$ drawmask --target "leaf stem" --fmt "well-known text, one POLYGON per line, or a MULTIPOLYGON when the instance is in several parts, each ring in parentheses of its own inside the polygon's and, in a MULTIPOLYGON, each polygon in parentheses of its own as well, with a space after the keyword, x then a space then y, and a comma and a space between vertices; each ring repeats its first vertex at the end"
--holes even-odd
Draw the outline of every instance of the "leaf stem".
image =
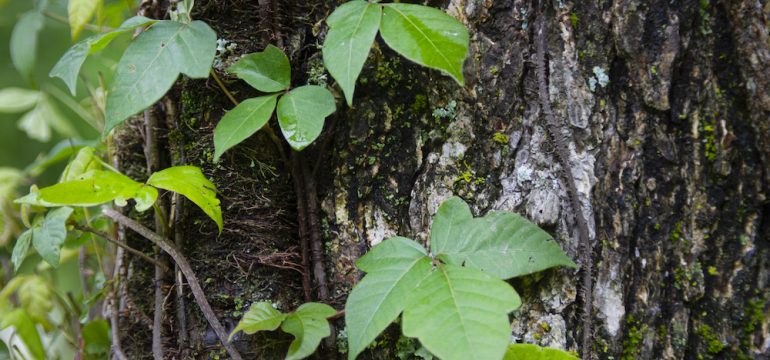
MULTIPOLYGON (((113 29, 109 27, 103 26, 99 26, 91 24, 85 24, 84 28, 88 30, 93 31, 99 33, 112 31, 113 29)), ((70 25, 67 18, 51 12, 49 11, 42 11, 45 16, 62 23, 70 25)))
POLYGON ((140 251, 118 241, 111 236, 105 232, 98 230, 86 225, 76 224, 74 226, 76 229, 96 235, 115 245, 120 247, 129 252, 155 265, 163 268, 167 271, 171 270, 165 265, 161 263, 150 257, 140 251))

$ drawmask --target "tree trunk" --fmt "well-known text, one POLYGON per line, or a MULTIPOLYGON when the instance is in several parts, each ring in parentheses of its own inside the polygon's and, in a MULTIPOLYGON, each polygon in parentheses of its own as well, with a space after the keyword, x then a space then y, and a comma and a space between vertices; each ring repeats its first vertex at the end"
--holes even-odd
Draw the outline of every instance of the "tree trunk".
MULTIPOLYGON (((229 332, 252 302, 268 300, 290 311, 311 296, 342 310, 347 293, 361 276, 353 262, 382 239, 398 234, 426 242, 433 214, 442 200, 456 193, 470 203, 476 216, 497 209, 519 212, 551 233, 574 260, 593 263, 591 318, 582 317, 585 281, 579 272, 559 268, 513 281, 525 304, 513 315, 512 334, 517 340, 581 352, 584 328, 589 328, 593 359, 766 359, 770 356, 769 317, 770 217, 770 41, 768 37, 770 6, 766 0, 648 0, 546 1, 540 16, 535 2, 512 0, 421 1, 445 9, 468 27, 472 46, 465 67, 466 86, 461 88, 446 76, 411 64, 377 41, 359 81, 353 109, 340 104, 317 142, 297 156, 284 146, 285 160, 263 131, 224 155, 219 164, 213 164, 212 130, 231 104, 214 81, 181 79, 166 99, 149 112, 163 120, 158 142, 169 164, 200 165, 220 190, 225 222, 223 234, 195 206, 184 206, 175 225, 179 240, 220 319, 229 332), (538 81, 547 82, 547 97, 562 132, 551 137, 538 92, 538 81), (545 80, 536 73, 537 23, 545 20, 545 80), (318 238, 329 294, 323 294, 308 244, 318 238), (576 210, 587 220, 589 246, 581 249, 576 210), (568 171, 572 174, 579 210, 572 206, 568 171), (559 146, 566 146, 568 159, 559 159, 559 146)), ((338 1, 198 0, 194 17, 208 22, 221 38, 238 45, 217 59, 216 71, 239 101, 257 93, 221 70, 243 54, 261 50, 270 42, 285 49, 293 64, 293 85, 323 82, 320 48, 326 28, 322 20, 338 5, 338 1)), ((166 358, 207 358, 227 355, 186 290, 178 299, 172 276, 167 276, 163 342, 166 358)), ((145 262, 128 258, 128 286, 120 332, 129 358, 151 358, 154 270, 145 262)), ((120 166, 136 179, 145 176, 142 123, 139 119, 124 127, 116 138, 120 166)), ((245 358, 282 358, 291 336, 269 334, 237 335, 234 341, 245 358)), ((395 327, 363 357, 392 359, 420 345, 401 339, 395 327)), ((335 324, 339 344, 344 343, 344 320, 335 324)), ((334 343, 320 352, 334 356, 334 343)), ((145 242, 129 237, 137 248, 145 242)))

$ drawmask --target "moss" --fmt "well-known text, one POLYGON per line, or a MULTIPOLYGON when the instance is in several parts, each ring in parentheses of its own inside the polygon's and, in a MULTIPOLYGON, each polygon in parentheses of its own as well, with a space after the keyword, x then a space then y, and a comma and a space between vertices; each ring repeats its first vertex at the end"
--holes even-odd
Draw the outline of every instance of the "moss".
POLYGON ((640 326, 633 315, 629 315, 626 320, 626 324, 628 327, 627 335, 623 342, 623 346, 621 360, 633 360, 637 358, 639 353, 639 347, 649 329, 648 325, 644 324, 640 326))
POLYGON ((573 28, 577 28, 578 22, 579 22, 579 18, 577 14, 574 12, 572 12, 569 17, 570 21, 571 24, 573 28))
POLYGON ((680 241, 680 240, 682 236, 683 232, 682 233, 683 224, 681 221, 677 221, 674 225, 674 229, 671 234, 670 237, 671 242, 675 243, 680 241))
POLYGON ((708 274, 712 276, 715 276, 719 274, 718 270, 713 266, 709 266, 707 269, 708 274))
POLYGON ((411 111, 415 114, 420 114, 426 111, 428 107, 427 96, 422 94, 418 94, 417 96, 416 94, 414 101, 411 105, 410 107, 411 111))
POLYGON ((708 324, 704 324, 697 327, 696 332, 702 339, 707 346, 707 353, 712 355, 720 353, 724 349, 725 345, 721 342, 716 334, 712 328, 708 324))
POLYGON ((502 145, 507 145, 509 141, 509 136, 503 133, 499 132, 494 132, 492 140, 495 142, 502 145))

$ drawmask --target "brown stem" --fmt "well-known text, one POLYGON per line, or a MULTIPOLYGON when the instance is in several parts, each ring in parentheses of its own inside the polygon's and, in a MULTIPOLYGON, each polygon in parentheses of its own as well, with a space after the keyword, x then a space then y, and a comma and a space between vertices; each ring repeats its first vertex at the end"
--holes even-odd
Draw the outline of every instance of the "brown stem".
POLYGON ((292 153, 291 162, 292 175, 295 193, 297 197, 297 206, 298 232, 303 270, 302 279, 305 301, 308 302, 312 301, 312 284, 310 276, 311 271, 310 262, 310 249, 307 232, 307 208, 304 193, 304 184, 302 174, 302 170, 297 153, 292 153))
POLYGON ((207 300, 204 292, 197 278, 188 261, 176 247, 173 243, 137 222, 112 209, 106 208, 102 212, 106 216, 118 223, 134 231, 147 239, 167 253, 176 263, 184 275, 189 285, 195 300, 210 325, 224 346, 231 358, 238 360, 242 359, 241 355, 227 340, 227 333, 222 325, 217 318, 213 310, 207 300))
POLYGON ((589 236, 588 226, 582 210, 576 185, 569 161, 569 136, 562 129, 562 125, 556 120, 551 106, 547 88, 547 80, 545 66, 546 41, 545 26, 545 17, 542 10, 542 0, 538 2, 537 14, 539 21, 539 25, 536 31, 536 71, 538 87, 538 92, 542 109, 546 119, 548 131, 552 137, 556 150, 557 157, 562 167, 563 175, 569 194, 571 207, 574 213, 578 229, 580 249, 580 260, 582 267, 582 278, 581 293, 583 301, 582 316, 583 333, 582 338, 582 358, 591 360, 592 344, 592 280, 593 259, 589 236))
MULTIPOLYGON (((123 252, 124 248, 120 242, 115 243, 119 245, 116 249, 116 253, 112 279, 113 288, 108 292, 106 301, 108 305, 112 339, 112 352, 114 359, 121 360, 128 360, 122 349, 120 338, 119 311, 119 304, 117 299, 120 288, 120 283, 122 279, 120 277, 121 270, 123 266, 123 252)), ((107 237, 101 236, 107 239, 112 240, 107 237)))
POLYGON ((98 236, 115 245, 155 265, 163 268, 166 270, 170 270, 168 266, 159 262, 143 253, 140 251, 129 246, 128 245, 118 241, 105 232, 100 231, 84 225, 76 224, 73 226, 78 230, 91 233, 98 236))

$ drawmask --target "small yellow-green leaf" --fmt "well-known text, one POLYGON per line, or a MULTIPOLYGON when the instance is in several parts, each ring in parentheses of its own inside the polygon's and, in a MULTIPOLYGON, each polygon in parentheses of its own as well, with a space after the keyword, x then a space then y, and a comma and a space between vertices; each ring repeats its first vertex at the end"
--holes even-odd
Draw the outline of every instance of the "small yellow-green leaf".
POLYGON ((239 331, 242 331, 247 334, 253 334, 259 331, 271 331, 277 329, 287 316, 274 308, 270 302, 263 302, 265 301, 252 304, 249 310, 239 322, 235 329, 230 334, 228 341, 239 331))
POLYGON ((278 48, 272 45, 268 45, 264 51, 245 55, 234 64, 228 68, 228 72, 236 74, 237 77, 243 80, 256 89, 265 92, 275 92, 284 90, 290 86, 291 76, 291 67, 287 56, 278 48))
POLYGON ((53 207, 66 205, 71 206, 96 206, 113 200, 119 205, 130 199, 134 199, 137 203, 135 208, 139 211, 143 211, 151 207, 157 197, 157 189, 135 181, 121 174, 112 171, 96 170, 91 170, 71 180, 38 190, 16 200, 15 202, 40 206, 53 207))
POLYGON ((32 234, 31 230, 27 230, 20 234, 14 246, 12 254, 12 262, 14 266, 14 271, 18 271, 19 267, 22 263, 27 254, 30 247, 32 238, 32 234))
POLYGON ((324 87, 308 85, 294 89, 279 100, 277 108, 277 115, 280 127, 285 138, 289 143, 291 147, 298 151, 302 150, 314 141, 322 131, 325 119, 336 110, 336 104, 333 95, 324 87))
POLYGON ((380 34, 387 44, 394 50, 408 59, 421 65, 440 70, 446 73, 456 80, 460 85, 465 84, 462 71, 464 61, 468 53, 469 39, 468 31, 463 24, 441 10, 421 5, 397 3, 385 4, 380 27, 380 34))
POLYGON ((275 108, 276 104, 277 95, 270 95, 245 100, 231 110, 227 112, 217 125, 214 131, 214 143, 215 147, 214 160, 216 163, 224 152, 251 136, 264 126, 270 118, 275 108))
POLYGON ((375 4, 360 0, 354 0, 338 6, 332 14, 326 20, 330 27, 323 44, 323 54, 324 64, 328 71, 337 81, 344 93, 348 106, 352 105, 353 96, 357 79, 367 58, 379 27, 382 12, 382 8, 379 4, 375 4))
POLYGON ((99 4, 99 0, 68 0, 68 18, 71 30, 72 39, 76 40, 82 31, 93 16, 99 4))
POLYGON ((210 218, 216 222, 221 233, 223 226, 223 222, 219 199, 216 196, 217 189, 213 183, 206 178, 198 167, 192 166, 176 166, 152 174, 146 183, 152 186, 181 194, 200 207, 210 218))
POLYGON ((578 360, 578 357, 562 350, 534 345, 532 344, 510 344, 503 360, 578 360))
POLYGON ((286 332, 292 334, 295 338, 290 344, 288 352, 286 356, 286 360, 295 360, 302 359, 311 355, 316 349, 322 339, 330 335, 330 327, 326 318, 333 316, 336 312, 333 308, 325 304, 317 303, 305 303, 298 308, 294 313, 289 314, 281 325, 281 329, 286 332))
POLYGON ((66 166, 61 176, 60 182, 65 182, 75 180, 80 176, 92 170, 101 170, 101 163, 94 154, 95 153, 95 149, 91 147, 85 147, 80 149, 73 160, 66 166))

